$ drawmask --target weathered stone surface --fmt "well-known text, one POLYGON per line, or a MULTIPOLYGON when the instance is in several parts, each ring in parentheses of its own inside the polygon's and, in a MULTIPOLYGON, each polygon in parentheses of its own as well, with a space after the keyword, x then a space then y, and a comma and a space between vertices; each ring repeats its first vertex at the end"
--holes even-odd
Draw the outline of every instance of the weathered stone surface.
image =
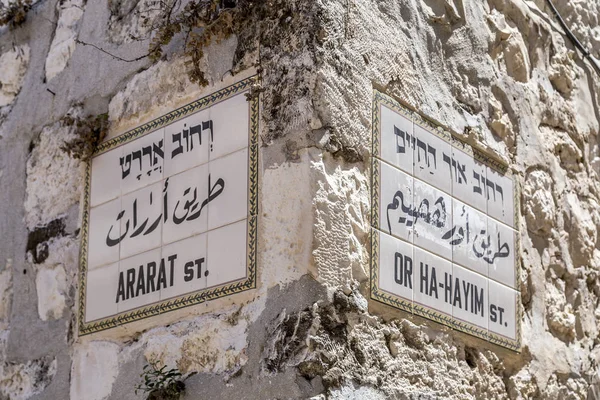
MULTIPOLYGON (((245 14, 234 35, 211 42, 200 65, 211 85, 206 89, 190 83, 181 46, 185 39, 176 35, 160 62, 129 61, 145 54, 160 10, 154 1, 62 2, 50 0, 38 3, 23 26, 12 32, 0 29, 0 221, 4 269, 0 270, 0 326, 1 332, 0 397, 21 398, 123 399, 140 398, 133 393, 144 364, 154 361, 187 374, 185 398, 305 398, 326 399, 441 398, 582 399, 600 393, 599 298, 600 242, 599 124, 600 79, 558 27, 545 1, 495 0, 486 1, 428 0, 417 2, 307 0, 262 2, 245 14), (79 116, 109 113, 111 137, 256 72, 260 74, 260 176, 258 288, 237 303, 205 304, 90 337, 78 337, 76 328, 79 236, 84 164, 63 148, 78 133, 62 118, 69 112, 79 116), (518 183, 522 317, 522 351, 518 355, 420 319, 373 306, 368 300, 372 88, 384 90, 452 129, 456 135, 508 164, 518 183)), ((566 21, 593 56, 600 57, 599 27, 600 1, 554 2, 566 21)))
POLYGON ((72 205, 79 202, 83 189, 85 165, 81 160, 75 158, 64 149, 67 142, 77 137, 76 128, 61 121, 43 129, 32 151, 27 164, 27 197, 25 204, 27 229, 32 230, 36 227, 45 225, 57 218, 64 216, 72 205))
POLYGON ((95 341, 90 343, 79 345, 74 349, 73 360, 71 371, 70 399, 79 399, 100 400, 108 398, 111 392, 112 386, 119 372, 119 346, 113 343, 101 341, 95 341))
POLYGON ((30 48, 26 45, 22 45, 0 54, 0 70, 4 72, 0 77, 0 108, 11 104, 20 92, 28 65, 30 56, 30 48))
POLYGON ((58 20, 52 43, 45 62, 46 80, 50 81, 65 68, 76 46, 76 42, 78 31, 79 21, 83 15, 85 0, 70 0, 57 3, 58 13, 58 20))
POLYGON ((60 319, 63 314, 63 310, 66 304, 65 293, 68 289, 67 284, 67 279, 65 271, 61 265, 58 265, 53 268, 42 268, 38 270, 36 278, 36 288, 38 295, 38 311, 41 319, 45 321, 51 318, 56 319, 60 319))

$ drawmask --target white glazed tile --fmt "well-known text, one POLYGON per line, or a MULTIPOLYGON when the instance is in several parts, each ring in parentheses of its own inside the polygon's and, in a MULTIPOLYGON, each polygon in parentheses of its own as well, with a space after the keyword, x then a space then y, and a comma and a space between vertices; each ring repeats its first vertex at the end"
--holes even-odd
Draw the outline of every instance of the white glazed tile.
POLYGON ((249 135, 249 103, 246 97, 246 93, 241 93, 229 99, 215 105, 210 108, 210 115, 213 125, 213 135, 212 148, 209 152, 209 157, 211 161, 246 147, 248 147, 249 135))
POLYGON ((457 149, 453 148, 452 153, 451 165, 453 177, 452 192, 453 196, 465 203, 485 213, 487 209, 486 192, 484 188, 486 180, 486 166, 482 164, 469 155, 457 149))
POLYGON ((384 291, 388 292, 412 302, 413 298, 413 290, 416 274, 413 252, 413 245, 378 231, 373 232, 379 235, 379 269, 378 273, 379 279, 379 288, 384 291))
POLYGON ((452 149, 451 145, 420 126, 415 121, 414 128, 414 132, 416 140, 414 151, 414 176, 447 193, 452 193, 452 175, 450 162, 452 155, 452 149))
POLYGON ((487 201, 487 211, 488 215, 499 220, 511 227, 514 227, 514 202, 513 181, 511 177, 500 174, 491 168, 487 167, 486 192, 488 200, 487 201))
POLYGON ((88 261, 88 269, 93 269, 99 266, 118 261, 120 248, 118 241, 120 237, 120 221, 118 218, 121 211, 121 199, 117 199, 90 209, 89 224, 88 261))
POLYGON ((246 219, 226 226, 208 232, 207 250, 208 252, 207 269, 208 273, 207 280, 207 287, 211 287, 222 284, 242 279, 246 277, 247 249, 246 219))
POLYGON ((514 340, 516 339, 516 312, 518 293, 514 290, 491 280, 489 282, 489 328, 490 332, 496 333, 514 340))
POLYGON ((248 172, 248 148, 210 162, 209 166, 210 174, 210 181, 209 186, 211 187, 208 217, 208 229, 210 230, 239 220, 248 216, 248 192, 247 188, 248 172))
POLYGON ((206 109, 189 116, 170 125, 165 128, 165 168, 164 177, 172 176, 178 173, 202 164, 208 162, 208 155, 211 143, 211 132, 210 111, 206 109))
POLYGON ((163 176, 165 150, 164 137, 164 128, 163 128, 136 139, 123 146, 123 152, 122 156, 124 160, 123 171, 119 176, 121 179, 121 193, 126 194, 161 180, 163 176), (127 174, 123 177, 126 172, 127 174))
POLYGON ((488 276, 488 264, 474 252, 474 248, 475 238, 487 231, 487 216, 473 208, 453 198, 453 227, 447 240, 449 240, 453 250, 452 261, 480 274, 484 276, 488 276))
POLYGON ((85 321, 87 322, 103 318, 117 314, 118 310, 116 300, 116 290, 118 286, 119 264, 115 263, 88 271, 86 287, 86 300, 85 321))
POLYGON ((207 233, 188 238, 165 246, 162 251, 163 257, 174 259, 174 286, 161 290, 161 300, 167 299, 191 293, 206 288, 207 272, 207 233))
POLYGON ((159 248, 120 261, 119 270, 119 279, 118 284, 115 288, 116 298, 118 302, 118 311, 122 312, 151 304, 160 300, 160 292, 163 288, 173 287, 171 262, 166 258, 161 258, 161 249, 159 248))
POLYGON ((380 149, 381 158, 391 164, 396 166, 411 175, 413 174, 413 156, 415 144, 415 137, 413 131, 413 122, 404 116, 382 105, 381 104, 380 149))
POLYGON ((492 219, 488 219, 488 232, 490 236, 489 248, 485 258, 489 266, 489 277, 512 288, 516 288, 516 236, 515 231, 507 226, 492 219))
POLYGON ((488 279, 474 272, 468 270, 458 265, 453 264, 453 269, 451 289, 451 295, 453 310, 453 317, 462 321, 470 323, 486 330, 488 329, 488 279))
POLYGON ((140 189, 132 193, 123 196, 121 202, 123 213, 121 220, 121 229, 120 258, 123 259, 128 257, 160 246, 161 242, 163 219, 163 185, 161 181, 153 185, 140 189))
POLYGON ((413 203, 413 178, 405 173, 383 162, 378 161, 380 164, 380 215, 379 228, 383 231, 396 237, 412 242, 413 238, 413 227, 414 219, 412 215, 413 203))
POLYGON ((94 207, 98 205, 114 199, 120 196, 120 183, 122 176, 122 168, 120 164, 121 161, 122 147, 118 147, 100 155, 92 159, 91 168, 91 181, 90 206, 94 207))
POLYGON ((413 297, 415 304, 419 304, 444 313, 451 317, 452 313, 452 305, 448 300, 449 293, 445 290, 447 281, 451 280, 452 272, 452 265, 450 262, 421 249, 415 247, 413 252, 414 256, 414 284, 413 297))
POLYGON ((413 206, 415 215, 414 232, 414 238, 413 243, 449 260, 452 260, 452 248, 450 241, 442 239, 447 232, 452 229, 452 200, 450 196, 418 180, 414 180, 414 191, 413 206))
POLYGON ((199 233, 206 232, 209 210, 208 204, 209 198, 208 174, 209 168, 209 164, 204 164, 168 178, 167 187, 167 214, 166 221, 163 228, 163 244, 170 243, 193 235, 199 233))

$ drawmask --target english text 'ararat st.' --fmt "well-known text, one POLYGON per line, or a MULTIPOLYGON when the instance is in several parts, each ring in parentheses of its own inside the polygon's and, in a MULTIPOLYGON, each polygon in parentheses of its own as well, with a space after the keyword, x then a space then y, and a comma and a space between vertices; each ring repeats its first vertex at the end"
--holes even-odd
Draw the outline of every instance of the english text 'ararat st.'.
POLYGON ((156 261, 152 261, 120 271, 119 276, 118 286, 116 294, 116 303, 171 287, 175 284, 177 275, 183 274, 183 280, 187 282, 207 276, 209 273, 205 266, 205 258, 203 257, 177 264, 178 254, 173 254, 156 261))

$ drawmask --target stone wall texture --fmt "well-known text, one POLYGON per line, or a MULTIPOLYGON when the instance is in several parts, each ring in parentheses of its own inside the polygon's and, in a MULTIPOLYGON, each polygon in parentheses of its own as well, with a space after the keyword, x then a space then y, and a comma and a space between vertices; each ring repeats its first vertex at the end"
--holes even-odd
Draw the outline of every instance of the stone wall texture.
MULTIPOLYGON (((178 369, 186 376, 183 399, 445 399, 600 399, 600 75, 568 39, 545 0, 273 0, 255 3, 230 36, 210 41, 199 64, 209 84, 205 88, 189 81, 183 37, 176 35, 157 62, 144 58, 165 4, 181 11, 187 1, 117 0, 37 0, 19 27, 0 26, 0 399, 143 399, 143 393, 134 393, 144 366, 150 361, 178 369), (260 198, 257 288, 244 296, 187 309, 123 328, 83 337, 77 334, 78 272, 85 157, 66 149, 80 134, 72 121, 107 114, 110 138, 235 81, 257 73, 260 77, 260 198), (520 245, 522 321, 522 349, 518 354, 394 310, 376 311, 369 302, 371 111, 374 86, 398 98, 450 128, 457 136, 508 164, 520 187, 520 245)), ((600 60, 600 0, 555 1, 558 11, 592 57, 600 60)), ((6 7, 17 0, 1 0, 6 7)))

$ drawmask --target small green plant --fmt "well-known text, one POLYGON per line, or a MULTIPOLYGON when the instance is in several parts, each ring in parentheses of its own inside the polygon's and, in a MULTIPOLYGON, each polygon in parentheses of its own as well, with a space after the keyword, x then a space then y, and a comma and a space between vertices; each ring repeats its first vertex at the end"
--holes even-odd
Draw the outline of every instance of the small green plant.
POLYGON ((147 393, 147 400, 174 400, 179 399, 180 394, 185 390, 185 385, 182 380, 182 374, 175 368, 167 369, 166 364, 159 368, 157 362, 151 362, 143 367, 143 372, 140 376, 144 381, 137 385, 135 389, 136 396, 140 392, 147 393))
POLYGON ((8 3, 0 2, 0 26, 8 25, 11 30, 22 24, 26 20, 26 16, 28 12, 31 8, 31 0, 9 0, 8 3))

